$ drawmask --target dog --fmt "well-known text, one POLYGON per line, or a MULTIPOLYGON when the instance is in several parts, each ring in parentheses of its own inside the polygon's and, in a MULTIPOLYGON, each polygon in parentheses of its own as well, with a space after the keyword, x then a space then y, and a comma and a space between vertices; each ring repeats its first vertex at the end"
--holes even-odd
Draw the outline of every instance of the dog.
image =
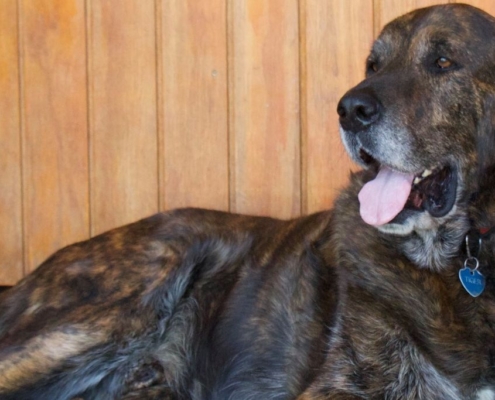
POLYGON ((115 399, 356 400, 360 399, 481 400, 495 399, 495 71, 495 18, 467 5, 451 4, 416 10, 389 23, 377 39, 366 62, 366 79, 345 94, 338 105, 342 139, 350 156, 364 168, 353 176, 332 210, 287 221, 197 209, 181 209, 159 214, 61 249, 0 298, 0 399, 115 399))

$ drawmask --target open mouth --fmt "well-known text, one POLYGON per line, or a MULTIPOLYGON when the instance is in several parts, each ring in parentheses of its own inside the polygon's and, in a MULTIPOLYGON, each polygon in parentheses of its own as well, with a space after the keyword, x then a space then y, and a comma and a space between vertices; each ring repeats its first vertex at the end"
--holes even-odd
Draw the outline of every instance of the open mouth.
POLYGON ((374 166, 378 171, 375 178, 364 185, 359 194, 361 216, 366 223, 376 226, 380 226, 394 221, 402 211, 407 210, 421 212, 426 211, 432 216, 437 218, 442 217, 449 213, 455 203, 457 187, 457 174, 455 169, 450 166, 438 166, 426 169, 416 174, 399 172, 377 162, 372 156, 361 150, 359 155, 366 164, 374 166))

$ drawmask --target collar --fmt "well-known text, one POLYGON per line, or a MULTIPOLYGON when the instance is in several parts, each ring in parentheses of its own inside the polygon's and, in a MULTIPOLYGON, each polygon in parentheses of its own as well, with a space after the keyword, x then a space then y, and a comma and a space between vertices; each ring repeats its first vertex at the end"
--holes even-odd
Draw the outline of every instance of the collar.
POLYGON ((466 235, 465 241, 466 243, 466 252, 471 256, 478 257, 481 250, 482 245, 483 241, 489 239, 491 235, 495 233, 495 226, 490 227, 471 228, 466 235))
POLYGON ((482 240, 485 239, 487 239, 491 234, 495 233, 495 226, 491 227, 484 227, 477 229, 472 229, 471 231, 477 232, 477 233, 482 240))

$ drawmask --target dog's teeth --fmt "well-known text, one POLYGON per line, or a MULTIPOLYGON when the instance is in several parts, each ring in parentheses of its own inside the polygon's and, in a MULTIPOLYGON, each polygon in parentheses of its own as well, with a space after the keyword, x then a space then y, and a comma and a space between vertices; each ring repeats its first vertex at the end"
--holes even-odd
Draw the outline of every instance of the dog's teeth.
POLYGON ((422 180, 431 175, 434 172, 431 170, 427 169, 423 171, 423 172, 420 176, 416 176, 413 182, 414 186, 415 185, 419 184, 422 180))

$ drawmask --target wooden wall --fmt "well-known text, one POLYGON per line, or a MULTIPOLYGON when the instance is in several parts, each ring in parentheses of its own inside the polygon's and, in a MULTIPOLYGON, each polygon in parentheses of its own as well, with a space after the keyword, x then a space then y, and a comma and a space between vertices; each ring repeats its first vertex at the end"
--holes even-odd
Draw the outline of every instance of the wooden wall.
MULTIPOLYGON (((423 0, 0 0, 0 251, 0 284, 12 285, 56 249, 161 210, 185 206, 195 206, 288 218, 330 207, 339 188, 346 183, 351 164, 340 143, 335 108, 340 96, 363 77, 365 57, 380 27, 389 20, 414 8, 448 1, 423 0)), ((488 0, 466 1, 495 14, 495 2, 488 0)))

